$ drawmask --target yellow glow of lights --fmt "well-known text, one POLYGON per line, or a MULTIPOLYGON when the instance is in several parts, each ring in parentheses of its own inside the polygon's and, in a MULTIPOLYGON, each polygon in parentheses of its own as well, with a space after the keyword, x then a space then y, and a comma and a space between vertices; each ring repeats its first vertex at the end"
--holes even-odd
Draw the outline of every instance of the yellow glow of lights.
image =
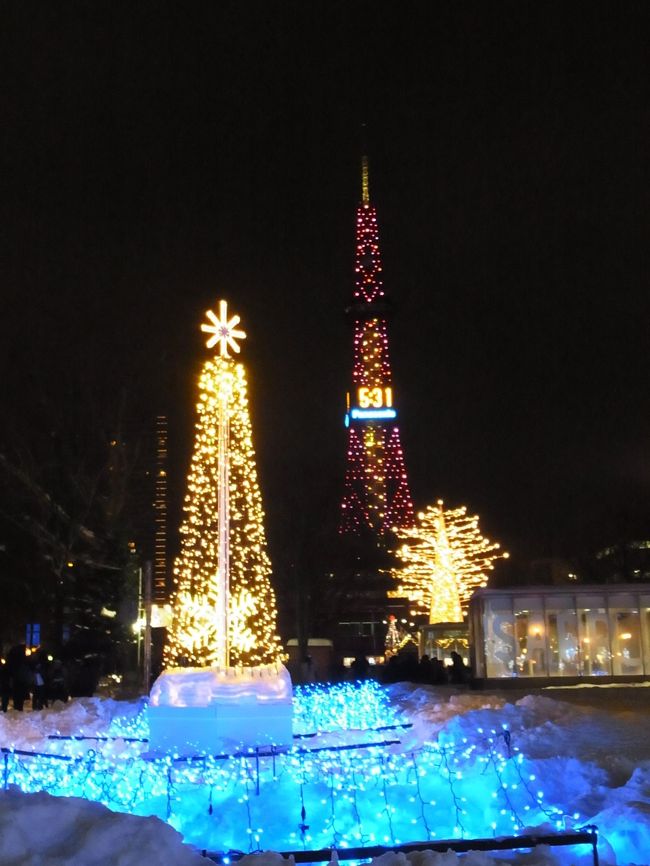
POLYGON ((478 515, 468 515, 466 507, 444 510, 442 499, 433 506, 429 506, 417 515, 417 524, 412 528, 397 529, 397 536, 402 543, 397 552, 403 564, 393 570, 393 577, 398 584, 397 589, 389 592, 389 597, 405 597, 412 601, 420 613, 428 613, 429 623, 446 622, 460 622, 466 610, 469 599, 474 590, 487 585, 487 573, 494 569, 493 561, 509 556, 500 550, 500 545, 485 538, 480 533, 478 515))
POLYGON ((267 554, 261 495, 258 483, 247 395, 245 366, 221 355, 204 363, 199 385, 200 393, 195 441, 184 506, 184 516, 181 528, 181 551, 174 568, 173 618, 165 651, 165 662, 168 667, 181 665, 208 666, 216 663, 219 644, 217 629, 218 582, 217 575, 219 541, 218 532, 219 475, 218 454, 218 414, 221 401, 226 395, 229 420, 229 562, 228 625, 231 665, 255 666, 280 661, 282 650, 277 633, 277 618, 275 597, 270 581, 271 565, 267 554))
POLYGON ((369 204, 369 183, 368 160, 366 156, 362 156, 362 204, 369 204))
POLYGON ((226 300, 220 300, 219 305, 219 317, 215 315, 212 310, 206 311, 206 315, 212 324, 201 324, 201 331, 213 334, 206 343, 208 348, 212 348, 219 343, 219 354, 225 358, 229 358, 228 348, 237 353, 241 352, 237 341, 246 338, 245 332, 235 329, 240 321, 240 316, 235 315, 228 319, 227 304, 226 300))

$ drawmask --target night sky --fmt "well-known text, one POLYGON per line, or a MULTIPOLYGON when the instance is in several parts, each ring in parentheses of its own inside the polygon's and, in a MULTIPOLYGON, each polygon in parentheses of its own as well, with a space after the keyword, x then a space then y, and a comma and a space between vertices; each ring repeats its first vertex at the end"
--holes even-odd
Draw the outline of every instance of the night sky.
POLYGON ((26 417, 35 382, 65 383, 70 401, 90 382, 101 400, 124 388, 138 424, 147 425, 159 411, 170 415, 172 471, 183 478, 191 451, 196 376, 206 352, 198 327, 206 309, 223 296, 243 319, 256 449, 270 532, 276 551, 298 523, 317 526, 336 519, 345 465, 344 401, 352 364, 351 330, 343 310, 352 298, 355 212, 360 195, 360 123, 367 123, 371 199, 378 208, 385 287, 395 306, 389 337, 404 451, 416 507, 441 498, 479 512, 485 532, 504 543, 522 568, 530 558, 583 553, 620 538, 650 536, 650 411, 648 407, 648 259, 650 216, 650 6, 645 2, 309 2, 94 2, 3 4, 0 282, 3 299, 2 403, 15 423, 26 417))

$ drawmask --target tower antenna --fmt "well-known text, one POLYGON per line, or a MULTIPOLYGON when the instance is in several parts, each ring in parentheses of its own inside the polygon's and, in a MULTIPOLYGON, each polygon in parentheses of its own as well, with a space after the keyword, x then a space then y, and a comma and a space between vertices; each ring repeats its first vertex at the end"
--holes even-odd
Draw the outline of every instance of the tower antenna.
POLYGON ((369 188, 368 165, 368 159, 366 155, 362 155, 362 202, 365 206, 369 204, 369 188))
POLYGON ((361 149, 362 155, 361 159, 362 175, 362 204, 368 205, 370 200, 369 195, 369 179, 366 135, 366 123, 361 123, 361 149))

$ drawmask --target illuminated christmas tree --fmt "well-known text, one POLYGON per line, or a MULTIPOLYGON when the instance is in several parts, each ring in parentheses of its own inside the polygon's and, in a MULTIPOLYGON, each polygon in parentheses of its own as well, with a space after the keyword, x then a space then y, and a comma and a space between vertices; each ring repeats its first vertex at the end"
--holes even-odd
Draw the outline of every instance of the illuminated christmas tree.
POLYGON ((400 647, 400 642, 401 640, 395 616, 391 614, 388 618, 388 626, 385 641, 385 658, 387 659, 396 654, 400 647))
POLYGON ((397 589, 388 593, 390 597, 404 597, 409 599, 421 613, 427 613, 430 623, 462 621, 470 596, 476 588, 486 586, 489 572, 494 568, 493 562, 500 558, 508 558, 509 554, 500 550, 500 545, 480 535, 478 515, 468 515, 465 507, 444 511, 442 499, 434 506, 428 506, 424 512, 419 512, 416 527, 397 530, 398 539, 403 542, 397 552, 404 565, 392 572, 398 584, 397 589))
POLYGON ((367 158, 362 163, 362 200, 357 211, 356 250, 356 279, 353 303, 347 310, 354 322, 354 357, 352 373, 353 390, 348 394, 345 421, 348 431, 347 465, 340 529, 342 534, 357 535, 365 531, 380 536, 396 527, 413 526, 414 516, 397 421, 397 407, 389 357, 387 323, 389 311, 381 279, 382 272, 376 211, 369 198, 367 158))
POLYGON ((231 359, 228 349, 239 352, 238 340, 246 335, 238 329, 239 316, 228 317, 226 302, 221 301, 219 318, 208 310, 209 324, 202 325, 202 330, 212 334, 207 343, 208 348, 218 345, 219 354, 204 363, 199 382, 200 391, 195 442, 184 506, 184 517, 181 528, 181 552, 174 569, 173 621, 165 652, 167 666, 183 665, 227 667, 237 665, 253 667, 278 661, 282 652, 276 630, 276 609, 274 593, 270 583, 271 566, 267 553, 260 490, 258 484, 248 405, 245 366, 231 359))

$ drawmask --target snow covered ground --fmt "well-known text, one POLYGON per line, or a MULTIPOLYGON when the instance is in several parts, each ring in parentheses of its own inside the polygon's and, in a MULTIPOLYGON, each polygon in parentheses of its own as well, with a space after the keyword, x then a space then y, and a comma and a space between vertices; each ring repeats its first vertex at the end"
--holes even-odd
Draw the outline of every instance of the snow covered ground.
MULTIPOLYGON (((298 692, 294 732, 303 734, 290 754, 176 761, 148 754, 145 701, 126 702, 99 698, 81 699, 43 711, 0 715, 2 789, 0 793, 0 863, 4 866, 128 866, 209 864, 200 852, 273 851, 397 844, 466 836, 470 838, 598 825, 602 866, 650 866, 650 688, 645 686, 556 689, 534 694, 462 691, 401 683, 383 690, 371 683, 359 691, 348 685, 329 691, 318 688, 298 692)), ((448 866, 488 866, 506 860, 520 866, 585 866, 593 861, 590 849, 539 848, 528 854, 384 854, 380 866, 448 866)), ((279 854, 256 855, 254 866, 281 866, 279 854)))

